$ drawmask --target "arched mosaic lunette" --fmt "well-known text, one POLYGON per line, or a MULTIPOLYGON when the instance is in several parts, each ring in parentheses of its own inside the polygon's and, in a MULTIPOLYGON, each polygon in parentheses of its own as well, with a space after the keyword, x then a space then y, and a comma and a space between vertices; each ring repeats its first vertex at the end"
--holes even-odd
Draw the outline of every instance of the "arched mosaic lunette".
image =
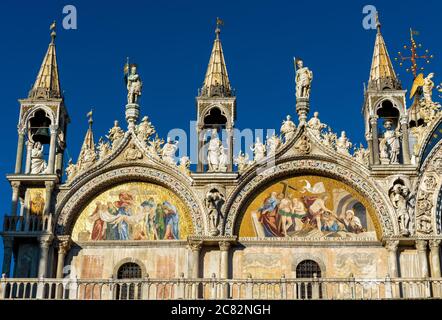
POLYGON ((176 178, 169 174, 157 169, 139 166, 124 167, 114 168, 93 177, 76 190, 71 190, 70 194, 66 196, 64 204, 60 207, 56 222, 56 228, 55 232, 59 235, 71 233, 77 217, 81 210, 92 198, 108 188, 122 183, 134 181, 149 182, 158 184, 173 191, 177 196, 181 198, 191 213, 194 230, 196 235, 202 235, 204 231, 204 218, 202 214, 203 210, 200 206, 198 199, 189 188, 176 178))
POLYGON ((335 179, 347 184, 366 198, 375 211, 378 219, 381 225, 383 236, 391 236, 397 234, 398 230, 396 222, 392 216, 387 199, 383 197, 381 191, 371 184, 367 182, 368 179, 344 166, 322 160, 304 159, 299 159, 281 163, 260 173, 249 180, 244 182, 238 187, 229 200, 226 207, 228 214, 225 226, 225 235, 232 235, 239 230, 240 221, 245 207, 250 202, 257 191, 263 188, 270 183, 280 178, 295 175, 304 174, 321 175, 335 179))

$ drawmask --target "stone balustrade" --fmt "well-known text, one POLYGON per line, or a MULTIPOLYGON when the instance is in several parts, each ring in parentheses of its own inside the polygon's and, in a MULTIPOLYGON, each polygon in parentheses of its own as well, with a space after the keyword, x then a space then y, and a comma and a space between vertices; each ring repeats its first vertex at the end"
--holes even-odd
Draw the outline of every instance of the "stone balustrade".
POLYGON ((40 299, 103 300, 126 299, 135 300, 216 299, 260 299, 269 300, 273 299, 292 300, 300 299, 351 300, 406 299, 442 298, 442 278, 392 278, 388 277, 380 279, 352 278, 331 278, 287 279, 283 277, 279 279, 268 280, 248 278, 244 279, 220 279, 215 276, 208 279, 189 279, 182 277, 175 279, 153 279, 149 278, 116 280, 112 279, 83 280, 77 279, 13 279, 1 278, 0 283, 0 300, 13 299, 40 299))
POLYGON ((14 232, 12 233, 21 232, 48 232, 52 231, 53 225, 52 215, 38 216, 6 216, 5 214, 4 219, 3 228, 3 232, 14 232))

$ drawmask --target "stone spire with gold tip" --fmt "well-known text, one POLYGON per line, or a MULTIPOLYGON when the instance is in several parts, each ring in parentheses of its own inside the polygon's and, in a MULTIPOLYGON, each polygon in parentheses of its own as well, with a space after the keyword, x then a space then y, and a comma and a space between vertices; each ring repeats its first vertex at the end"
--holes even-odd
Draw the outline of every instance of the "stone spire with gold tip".
POLYGON ((387 48, 381 32, 381 23, 379 22, 378 13, 376 17, 377 27, 377 32, 370 74, 368 85, 368 90, 377 90, 381 91, 387 89, 401 89, 401 84, 397 77, 387 50, 387 48))
POLYGON ((78 158, 77 165, 80 170, 84 169, 92 165, 97 159, 97 155, 95 149, 95 145, 93 132, 92 127, 93 121, 92 117, 93 113, 92 110, 87 114, 89 125, 89 127, 86 133, 82 147, 78 158))
POLYGON ((225 61, 221 42, 220 37, 221 28, 219 27, 223 25, 223 21, 217 17, 217 26, 215 31, 216 37, 214 43, 205 78, 201 92, 201 96, 212 97, 220 96, 221 97, 228 97, 232 96, 232 91, 228 75, 225 61))
POLYGON ((56 34, 55 30, 56 26, 55 20, 50 26, 51 34, 51 41, 37 77, 35 82, 29 94, 29 98, 44 99, 49 99, 53 98, 57 99, 62 98, 57 61, 55 43, 56 34))

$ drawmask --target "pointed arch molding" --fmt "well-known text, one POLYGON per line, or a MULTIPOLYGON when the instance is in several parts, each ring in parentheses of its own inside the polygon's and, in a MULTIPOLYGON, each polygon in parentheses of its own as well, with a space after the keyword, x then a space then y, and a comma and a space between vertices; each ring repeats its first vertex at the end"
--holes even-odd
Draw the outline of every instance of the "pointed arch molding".
POLYGON ((195 235, 203 235, 205 221, 202 212, 204 212, 200 206, 200 202, 187 185, 178 178, 171 174, 163 171, 159 169, 141 165, 129 165, 109 168, 105 171, 93 176, 88 180, 76 185, 71 189, 64 196, 57 211, 56 228, 55 233, 59 235, 66 234, 70 234, 78 217, 82 210, 92 198, 113 186, 123 183, 137 181, 157 184, 169 189, 177 195, 184 203, 188 208, 191 216, 195 235))
POLYGON ((386 198, 380 189, 371 183, 368 176, 357 172, 337 163, 333 163, 329 161, 316 159, 294 159, 278 164, 273 167, 252 176, 248 179, 243 181, 235 190, 229 200, 226 207, 227 216, 225 226, 225 235, 232 235, 238 232, 241 223, 242 217, 249 203, 253 200, 257 193, 257 190, 262 190, 273 182, 279 179, 304 174, 310 174, 323 176, 338 180, 346 184, 366 198, 375 211, 376 217, 380 225, 382 236, 390 236, 398 234, 398 227, 396 222, 392 213, 394 211, 386 198))

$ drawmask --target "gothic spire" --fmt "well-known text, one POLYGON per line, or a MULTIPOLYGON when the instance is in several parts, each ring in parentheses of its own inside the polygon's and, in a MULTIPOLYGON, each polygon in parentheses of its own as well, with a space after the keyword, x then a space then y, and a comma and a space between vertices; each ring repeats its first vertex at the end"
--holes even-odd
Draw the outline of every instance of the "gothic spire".
POLYGON ((92 128, 93 120, 92 116, 93 114, 92 110, 87 114, 89 125, 89 127, 86 133, 82 147, 78 158, 77 164, 80 168, 84 163, 87 163, 91 161, 91 160, 94 161, 96 157, 95 154, 95 145, 93 132, 92 128))
POLYGON ((217 17, 217 26, 215 32, 216 36, 213 47, 207 70, 205 78, 201 92, 201 96, 205 96, 210 97, 217 96, 228 97, 232 96, 232 90, 230 84, 220 38, 220 28, 223 24, 223 21, 217 17))
POLYGON ((374 90, 395 89, 401 89, 401 85, 397 77, 387 50, 387 48, 381 32, 381 25, 377 13, 376 17, 377 29, 377 33, 375 43, 373 56, 371 68, 368 88, 374 90))
POLYGON ((55 20, 50 26, 51 34, 51 41, 38 74, 35 82, 29 94, 29 98, 46 99, 57 98, 61 98, 62 94, 61 95, 59 76, 56 54, 55 42, 56 34, 55 30, 56 26, 55 20))

